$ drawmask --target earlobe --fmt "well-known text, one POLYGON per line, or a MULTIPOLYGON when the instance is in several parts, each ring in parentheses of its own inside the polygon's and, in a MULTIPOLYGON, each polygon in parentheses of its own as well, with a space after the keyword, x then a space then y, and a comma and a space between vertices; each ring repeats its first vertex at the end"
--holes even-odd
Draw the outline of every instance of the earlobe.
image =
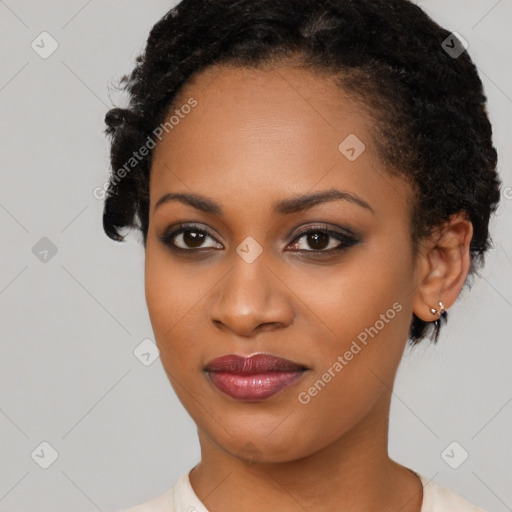
POLYGON ((459 294, 466 279, 470 264, 470 258, 469 247, 473 232, 473 227, 464 211, 454 215, 439 229, 423 242, 423 250, 420 256, 418 282, 413 304, 413 311, 417 317, 426 322, 437 321, 443 314, 455 301, 459 294))
POLYGON ((437 320, 446 309, 445 303, 448 302, 443 292, 447 274, 447 270, 445 262, 438 255, 439 251, 433 247, 426 255, 422 256, 423 260, 422 268, 423 270, 423 277, 419 276, 421 280, 417 287, 413 304, 413 311, 417 317, 426 322, 431 322, 437 320))

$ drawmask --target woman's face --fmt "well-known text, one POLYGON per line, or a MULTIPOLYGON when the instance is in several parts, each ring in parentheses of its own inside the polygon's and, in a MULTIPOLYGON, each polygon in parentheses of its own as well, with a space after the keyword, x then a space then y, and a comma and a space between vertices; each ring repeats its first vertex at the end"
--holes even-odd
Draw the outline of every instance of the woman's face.
POLYGON ((310 455, 363 426, 386 420, 390 390, 407 339, 417 281, 409 234, 410 186, 390 176, 380 163, 370 133, 372 119, 327 79, 298 69, 253 70, 218 67, 199 75, 182 90, 181 101, 172 109, 175 116, 154 151, 150 188, 150 214, 145 263, 145 289, 149 313, 163 366, 181 402, 197 424, 199 430, 225 452, 242 457, 257 455, 261 462, 287 461, 310 455), (247 355, 265 353, 290 360, 306 368, 286 387, 261 400, 235 398, 215 386, 204 366, 213 359, 228 354, 247 355), (202 198, 202 205, 215 203, 219 209, 195 207, 183 200, 168 199, 157 204, 167 193, 193 195, 202 198), (330 200, 306 201, 296 207, 289 200, 320 194, 331 189, 341 192, 330 200), (163 242, 164 235, 183 227, 177 224, 194 225, 163 242))

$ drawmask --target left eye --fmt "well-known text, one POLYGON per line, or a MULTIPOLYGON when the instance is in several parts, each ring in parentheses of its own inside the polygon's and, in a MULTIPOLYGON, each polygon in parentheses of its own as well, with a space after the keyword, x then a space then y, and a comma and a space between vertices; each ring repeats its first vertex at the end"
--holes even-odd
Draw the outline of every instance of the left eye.
POLYGON ((294 249, 309 252, 328 252, 341 250, 357 243, 354 237, 344 233, 315 228, 304 232, 297 237, 291 245, 294 249), (304 249, 305 244, 308 244, 313 250, 304 249), (301 239, 305 239, 305 242, 301 243, 301 239))

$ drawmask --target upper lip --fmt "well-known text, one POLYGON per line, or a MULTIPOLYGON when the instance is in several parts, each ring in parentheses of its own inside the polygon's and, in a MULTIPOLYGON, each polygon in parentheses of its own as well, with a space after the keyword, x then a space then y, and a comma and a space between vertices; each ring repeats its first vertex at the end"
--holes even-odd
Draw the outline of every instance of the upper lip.
POLYGON ((276 371, 286 372, 287 371, 299 371, 308 369, 304 365, 279 357, 265 353, 259 353, 248 356, 243 356, 235 354, 228 354, 211 360, 205 365, 205 370, 210 371, 225 372, 248 375, 276 371))

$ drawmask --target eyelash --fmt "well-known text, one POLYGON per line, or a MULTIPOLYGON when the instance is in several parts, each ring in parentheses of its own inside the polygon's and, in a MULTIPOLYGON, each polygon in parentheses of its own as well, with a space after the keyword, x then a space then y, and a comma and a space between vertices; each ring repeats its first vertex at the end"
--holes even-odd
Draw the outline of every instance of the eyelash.
MULTIPOLYGON (((358 243, 358 241, 353 234, 347 234, 337 231, 330 230, 327 225, 317 225, 309 228, 298 233, 289 245, 293 245, 306 235, 317 233, 327 234, 331 238, 337 239, 340 243, 337 247, 326 250, 307 250, 301 249, 291 250, 294 252, 304 253, 317 256, 327 255, 328 256, 342 251, 358 243)), ((204 234, 216 241, 215 236, 208 230, 200 227, 194 224, 183 224, 179 223, 172 231, 166 231, 163 235, 158 237, 160 241, 170 248, 173 252, 182 253, 180 254, 204 252, 210 250, 219 250, 214 248, 193 248, 185 249, 178 247, 172 242, 173 238, 180 234, 187 232, 192 232, 204 234)))

